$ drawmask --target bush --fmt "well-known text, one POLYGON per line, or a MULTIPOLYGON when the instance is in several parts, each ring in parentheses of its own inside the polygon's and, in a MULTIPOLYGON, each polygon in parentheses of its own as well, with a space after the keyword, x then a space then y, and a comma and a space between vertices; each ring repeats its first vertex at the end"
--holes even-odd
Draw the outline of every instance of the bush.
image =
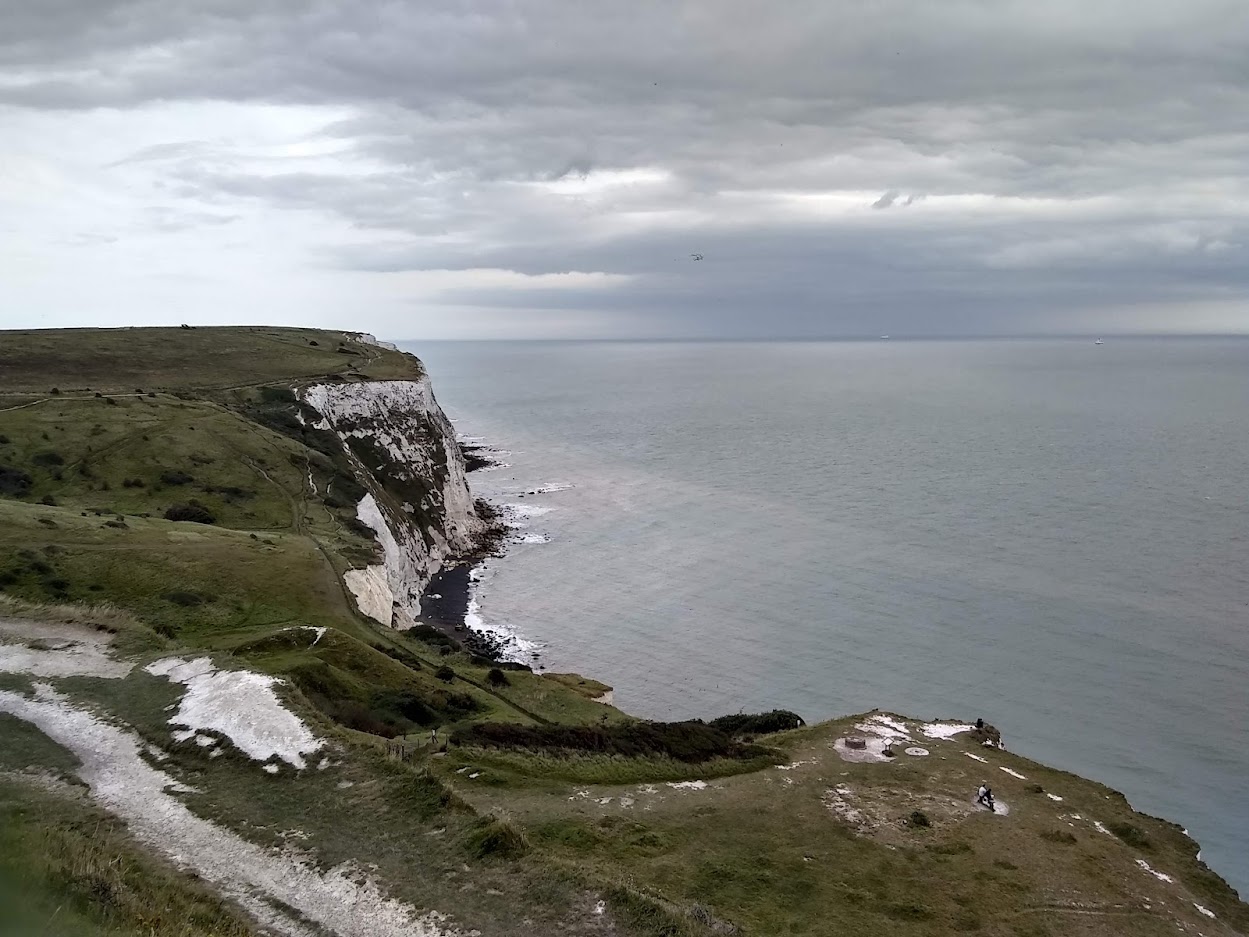
POLYGON ((187 484, 194 481, 194 477, 186 473, 178 471, 166 471, 161 473, 160 478, 161 483, 172 486, 178 486, 187 484))
POLYGON ((1076 844, 1077 838, 1068 831, 1054 830, 1052 831, 1043 831, 1039 833, 1040 837, 1050 842, 1068 845, 1076 844))
POLYGON ((740 713, 711 719, 710 726, 732 736, 765 734, 793 729, 806 725, 804 720, 793 712, 782 710, 775 710, 759 714, 744 714, 740 713))
POLYGON ((264 386, 259 388, 260 397, 262 402, 270 404, 279 403, 286 403, 293 404, 297 402, 296 396, 293 390, 288 387, 276 386, 264 386))
POLYGON ((435 676, 440 680, 450 683, 455 679, 456 675, 454 670, 450 667, 446 665, 441 665, 435 672, 435 676))
POLYGON ((124 488, 140 488, 145 487, 145 482, 139 478, 128 478, 123 480, 122 484, 124 488))
POLYGON ((61 393, 60 388, 56 387, 52 387, 50 393, 55 396, 62 394, 61 393))
POLYGON ((8 436, 4 434, 0 434, 0 445, 9 444, 10 440, 8 436))
POLYGON ((45 451, 34 455, 31 460, 33 464, 43 467, 59 466, 65 464, 65 458, 55 451, 45 451))
POLYGON ((469 833, 468 842, 471 851, 478 859, 496 855, 501 858, 518 858, 528 851, 529 845, 526 836, 508 821, 491 816, 483 819, 480 824, 469 833))
POLYGON ((128 526, 123 519, 113 519, 105 522, 102 526, 110 528, 121 529, 128 529, 128 526))
POLYGON ((256 496, 256 492, 236 486, 225 486, 203 485, 201 487, 204 492, 210 494, 217 494, 230 501, 251 499, 256 496))
POLYGON ((13 467, 0 465, 0 495, 6 495, 22 497, 28 494, 33 483, 32 477, 24 471, 13 467))
POLYGON ((40 499, 40 504, 51 506, 56 506, 56 499, 50 494, 45 494, 40 499))
POLYGON ((1114 835, 1127 845, 1140 849, 1148 851, 1153 849, 1153 843, 1144 832, 1134 825, 1126 823, 1109 823, 1108 827, 1114 835))
POLYGON ((197 607, 213 600, 212 598, 192 591, 175 590, 164 594, 163 598, 167 601, 183 607, 197 607))
POLYGON ((510 681, 501 669, 496 667, 489 670, 487 677, 487 682, 492 686, 497 687, 501 687, 510 685, 510 681))
POLYGON ((700 763, 719 757, 747 760, 767 755, 768 751, 760 746, 744 744, 700 721, 674 723, 642 722, 619 725, 575 726, 545 725, 533 726, 505 723, 483 723, 456 729, 451 740, 458 744, 488 747, 589 753, 637 757, 655 756, 668 757, 687 763, 700 763))
POLYGON ((931 824, 929 819, 923 811, 915 810, 911 812, 907 821, 907 825, 913 828, 929 828, 931 824))
POLYGON ((182 521, 206 524, 216 524, 216 517, 202 506, 194 503, 174 504, 164 512, 164 519, 172 521, 182 521))

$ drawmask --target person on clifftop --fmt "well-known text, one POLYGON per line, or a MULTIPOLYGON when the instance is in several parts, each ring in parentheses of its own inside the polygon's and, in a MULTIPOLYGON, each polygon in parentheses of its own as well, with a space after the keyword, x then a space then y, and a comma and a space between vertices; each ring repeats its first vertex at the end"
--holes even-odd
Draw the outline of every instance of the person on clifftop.
POLYGON ((978 790, 976 800, 977 804, 987 807, 990 811, 995 812, 994 800, 991 789, 983 781, 978 790))

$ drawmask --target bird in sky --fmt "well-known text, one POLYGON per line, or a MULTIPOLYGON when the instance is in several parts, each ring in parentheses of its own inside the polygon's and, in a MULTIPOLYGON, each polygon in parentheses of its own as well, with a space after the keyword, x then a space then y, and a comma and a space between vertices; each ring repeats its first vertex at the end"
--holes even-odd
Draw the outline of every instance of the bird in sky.
POLYGON ((703 260, 703 254, 699 253, 693 253, 689 256, 695 261, 699 261, 703 260))

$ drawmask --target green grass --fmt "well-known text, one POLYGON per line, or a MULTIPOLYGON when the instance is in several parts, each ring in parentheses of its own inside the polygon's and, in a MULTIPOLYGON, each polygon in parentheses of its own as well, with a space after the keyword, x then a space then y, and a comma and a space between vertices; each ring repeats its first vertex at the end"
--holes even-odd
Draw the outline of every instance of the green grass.
POLYGON ((321 330, 260 327, 77 329, 0 331, 0 394, 48 394, 54 386, 64 395, 97 392, 120 394, 158 390, 226 388, 243 385, 305 381, 352 370, 375 379, 410 379, 420 374, 419 366, 409 356, 356 342, 344 333, 321 330), (339 347, 353 352, 340 355, 339 347))
POLYGON ((850 722, 804 728, 775 736, 800 766, 713 778, 706 790, 683 790, 612 774, 619 768, 606 759, 597 778, 588 770, 577 777, 555 758, 454 750, 440 771, 478 811, 506 813, 531 844, 531 854, 581 875, 615 898, 623 916, 652 933, 692 933, 706 918, 730 922, 746 933, 893 935, 1016 934, 1162 934, 1175 932, 1174 913, 1191 927, 1206 923, 1135 866, 1136 849, 1092 829, 1073 830, 1059 816, 1073 811, 1115 825, 1132 824, 1151 844, 1150 863, 1181 880, 1200 902, 1243 931, 1246 909, 1225 886, 1194 863, 1190 842, 1169 825, 1134 814, 1124 800, 1099 786, 1004 753, 985 753, 1067 798, 1060 804, 1030 793, 1025 782, 999 781, 994 786, 1013 809, 1010 817, 951 813, 950 804, 969 803, 982 768, 961 758, 960 743, 933 742, 934 756, 884 765, 843 763, 828 745, 850 722), (824 805, 824 792, 841 783, 884 812, 880 830, 859 836, 824 805), (1074 900, 1094 910, 1074 921, 1062 904, 1074 900), (908 819, 921 808, 931 826, 918 826, 908 819), (1153 913, 1144 909, 1140 895, 1152 895, 1153 913))
POLYGON ((156 859, 131 838, 121 823, 88 803, 74 790, 58 793, 0 777, 0 926, 0 933, 17 937, 44 935, 131 937, 244 937, 254 932, 242 913, 166 863, 156 859))

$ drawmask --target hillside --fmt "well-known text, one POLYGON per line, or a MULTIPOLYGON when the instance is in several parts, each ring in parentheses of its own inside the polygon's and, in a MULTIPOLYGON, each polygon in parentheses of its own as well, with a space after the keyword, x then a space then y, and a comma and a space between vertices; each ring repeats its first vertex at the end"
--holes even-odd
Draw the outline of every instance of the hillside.
POLYGON ((13 909, 0 933, 149 935, 756 934, 1249 934, 1249 908, 1197 858, 1198 847, 1175 825, 1138 814, 1114 791, 981 742, 970 727, 875 713, 804 727, 790 714, 702 723, 646 724, 593 699, 609 688, 571 675, 541 675, 475 654, 421 621, 420 594, 434 573, 480 549, 486 528, 469 495, 463 459, 418 360, 356 334, 279 328, 0 331, 0 908, 13 909), (993 814, 974 805, 975 786, 990 779, 1002 809, 993 814))

